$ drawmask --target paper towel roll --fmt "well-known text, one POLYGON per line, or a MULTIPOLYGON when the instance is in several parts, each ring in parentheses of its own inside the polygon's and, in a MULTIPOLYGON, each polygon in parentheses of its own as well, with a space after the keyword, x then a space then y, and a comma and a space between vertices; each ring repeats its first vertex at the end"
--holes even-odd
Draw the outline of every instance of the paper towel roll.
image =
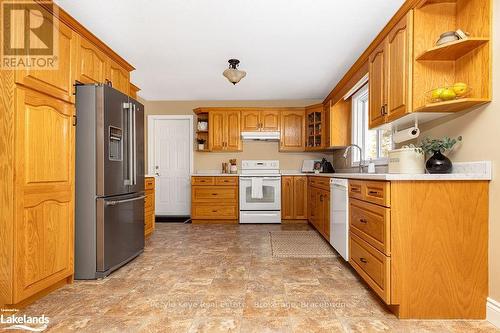
POLYGON ((417 138, 419 136, 420 132, 419 128, 417 127, 413 127, 397 132, 396 131, 393 135, 393 142, 398 143, 406 141, 417 138))

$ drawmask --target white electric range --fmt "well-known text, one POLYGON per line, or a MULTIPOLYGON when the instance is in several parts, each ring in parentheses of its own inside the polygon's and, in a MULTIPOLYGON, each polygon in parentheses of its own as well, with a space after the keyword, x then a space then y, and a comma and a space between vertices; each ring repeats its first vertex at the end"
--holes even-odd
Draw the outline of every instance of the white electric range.
POLYGON ((281 223, 281 177, 278 160, 243 160, 239 180, 240 223, 281 223))

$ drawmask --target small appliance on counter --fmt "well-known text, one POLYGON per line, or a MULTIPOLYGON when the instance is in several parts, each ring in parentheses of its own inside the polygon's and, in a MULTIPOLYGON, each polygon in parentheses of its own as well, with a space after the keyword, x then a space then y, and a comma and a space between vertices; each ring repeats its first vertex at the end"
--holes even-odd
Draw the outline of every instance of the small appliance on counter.
POLYGON ((334 173, 335 171, 331 163, 324 158, 321 160, 304 160, 303 163, 302 167, 301 172, 306 173, 334 173))
POLYGON ((389 163, 388 166, 388 173, 397 174, 425 174, 425 160, 423 152, 418 151, 417 148, 408 147, 410 148, 404 148, 392 150, 388 152, 389 163))

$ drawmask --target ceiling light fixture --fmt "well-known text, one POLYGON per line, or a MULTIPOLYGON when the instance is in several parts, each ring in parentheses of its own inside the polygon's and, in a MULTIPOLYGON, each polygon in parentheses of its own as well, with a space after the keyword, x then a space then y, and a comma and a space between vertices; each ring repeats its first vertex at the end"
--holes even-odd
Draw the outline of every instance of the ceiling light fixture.
POLYGON ((237 59, 231 59, 227 61, 229 62, 229 68, 225 70, 224 69, 223 76, 224 76, 234 85, 236 85, 240 80, 246 76, 246 72, 241 70, 236 69, 239 65, 240 61, 237 59))

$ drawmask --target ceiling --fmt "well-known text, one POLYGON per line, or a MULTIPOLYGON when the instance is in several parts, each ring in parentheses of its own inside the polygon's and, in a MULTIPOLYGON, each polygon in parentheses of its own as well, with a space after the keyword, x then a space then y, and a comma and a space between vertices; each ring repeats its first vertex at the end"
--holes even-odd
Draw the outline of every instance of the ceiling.
POLYGON ((404 0, 212 0, 141 0, 58 0, 57 3, 136 68, 131 77, 132 82, 141 88, 140 96, 148 100, 248 100, 313 99, 325 97, 374 38, 402 4, 404 0), (221 75, 231 57, 241 60, 240 69, 247 71, 247 76, 235 87, 221 75))

